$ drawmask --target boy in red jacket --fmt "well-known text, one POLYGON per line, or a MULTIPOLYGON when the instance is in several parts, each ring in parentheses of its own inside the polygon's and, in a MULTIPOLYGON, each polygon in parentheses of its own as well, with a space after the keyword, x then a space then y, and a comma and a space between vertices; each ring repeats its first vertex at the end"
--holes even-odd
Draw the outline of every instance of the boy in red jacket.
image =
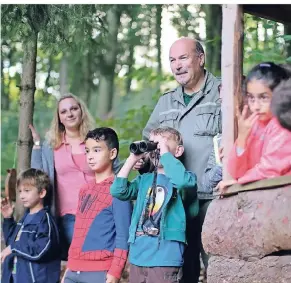
POLYGON ((130 202, 117 200, 110 195, 110 187, 114 179, 113 163, 117 156, 119 148, 118 137, 114 130, 107 128, 98 128, 87 133, 85 147, 88 165, 95 173, 95 180, 84 185, 80 191, 73 238, 69 251, 68 264, 64 279, 64 283, 82 282, 87 283, 115 283, 119 281, 127 259, 128 249, 128 235, 131 216, 131 207, 130 202))

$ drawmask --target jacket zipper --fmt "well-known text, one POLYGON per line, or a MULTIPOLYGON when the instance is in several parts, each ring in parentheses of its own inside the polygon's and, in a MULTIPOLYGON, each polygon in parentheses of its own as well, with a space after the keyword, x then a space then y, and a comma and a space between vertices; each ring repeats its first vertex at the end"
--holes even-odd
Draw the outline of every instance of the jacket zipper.
POLYGON ((29 263, 30 271, 33 282, 34 283, 36 282, 35 279, 33 272, 32 265, 30 261, 29 263))
POLYGON ((15 234, 14 241, 15 242, 19 233, 20 233, 20 237, 22 232, 22 231, 24 227, 24 224, 22 223, 17 223, 17 225, 21 226, 17 233, 15 234))

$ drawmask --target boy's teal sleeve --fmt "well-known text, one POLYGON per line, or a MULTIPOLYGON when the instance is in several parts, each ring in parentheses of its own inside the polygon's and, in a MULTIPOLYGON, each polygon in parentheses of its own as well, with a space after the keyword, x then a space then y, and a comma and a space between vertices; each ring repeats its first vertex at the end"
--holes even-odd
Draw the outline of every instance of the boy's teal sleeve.
POLYGON ((175 158, 172 154, 168 152, 162 155, 160 161, 164 168, 166 176, 169 178, 174 187, 178 189, 181 196, 183 200, 186 216, 189 220, 197 216, 199 211, 199 204, 197 196, 197 179, 195 174, 191 172, 186 170, 182 162, 175 158))
POLYGON ((186 170, 182 162, 177 159, 169 152, 167 152, 161 156, 160 161, 163 166, 165 171, 165 175, 169 178, 171 182, 178 190, 187 188, 192 187, 193 187, 193 189, 197 188, 196 185, 197 180, 195 174, 191 172, 186 170))
POLYGON ((138 194, 138 190, 140 182, 141 176, 137 176, 132 182, 128 182, 128 179, 126 178, 119 177, 115 177, 114 181, 110 188, 110 192, 112 196, 117 198, 121 200, 136 200, 138 194))

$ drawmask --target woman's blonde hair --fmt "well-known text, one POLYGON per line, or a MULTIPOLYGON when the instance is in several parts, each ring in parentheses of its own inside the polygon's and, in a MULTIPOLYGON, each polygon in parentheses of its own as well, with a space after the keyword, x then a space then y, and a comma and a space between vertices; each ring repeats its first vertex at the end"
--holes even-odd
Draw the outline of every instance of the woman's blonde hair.
POLYGON ((59 116, 59 105, 62 100, 69 98, 71 98, 75 100, 79 106, 81 110, 82 115, 81 117, 81 121, 79 129, 81 139, 84 140, 88 131, 92 129, 94 126, 94 121, 85 104, 81 99, 74 95, 70 93, 69 93, 62 96, 61 97, 58 101, 55 113, 49 130, 46 135, 46 139, 50 146, 54 149, 56 149, 60 147, 62 142, 64 131, 65 133, 65 128, 63 124, 61 122, 59 116))

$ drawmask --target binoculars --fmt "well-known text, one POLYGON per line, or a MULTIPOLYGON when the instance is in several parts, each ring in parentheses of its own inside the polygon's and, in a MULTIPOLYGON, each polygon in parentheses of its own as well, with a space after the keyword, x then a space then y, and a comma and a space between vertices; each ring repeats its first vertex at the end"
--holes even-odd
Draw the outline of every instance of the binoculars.
POLYGON ((131 143, 129 148, 130 152, 136 154, 136 155, 141 154, 147 152, 153 151, 157 149, 157 145, 158 143, 142 140, 143 141, 139 141, 131 143))

